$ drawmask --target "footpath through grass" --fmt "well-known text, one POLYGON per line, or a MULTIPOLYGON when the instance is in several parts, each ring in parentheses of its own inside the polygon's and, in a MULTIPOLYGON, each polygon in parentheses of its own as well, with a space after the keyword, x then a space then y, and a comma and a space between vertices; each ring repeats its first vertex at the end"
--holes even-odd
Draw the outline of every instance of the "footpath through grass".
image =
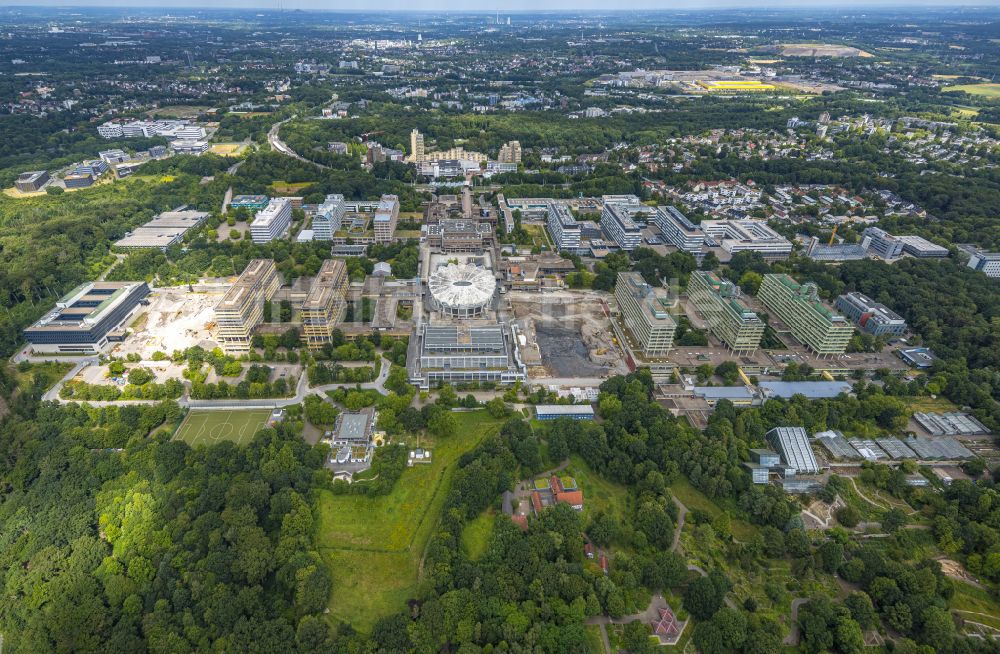
MULTIPOLYGON (((315 542, 329 566, 333 580, 329 609, 333 618, 350 623, 360 630, 368 631, 378 618, 402 609, 406 600, 412 597, 417 585, 421 560, 428 541, 439 520, 457 461, 461 455, 472 449, 487 436, 498 432, 503 421, 491 418, 484 410, 456 413, 458 428, 455 436, 445 439, 421 438, 419 446, 431 449, 433 463, 407 468, 389 495, 373 497, 361 495, 336 495, 328 491, 321 492, 318 501, 315 542)), ((408 444, 416 447, 416 439, 411 439, 408 444)))
MULTIPOLYGON (((709 515, 713 518, 723 512, 723 508, 717 503, 695 488, 686 477, 680 476, 677 481, 669 486, 671 493, 689 510, 699 510, 709 515)), ((747 542, 757 533, 757 527, 743 520, 732 518, 731 523, 732 534, 740 541, 747 542)))

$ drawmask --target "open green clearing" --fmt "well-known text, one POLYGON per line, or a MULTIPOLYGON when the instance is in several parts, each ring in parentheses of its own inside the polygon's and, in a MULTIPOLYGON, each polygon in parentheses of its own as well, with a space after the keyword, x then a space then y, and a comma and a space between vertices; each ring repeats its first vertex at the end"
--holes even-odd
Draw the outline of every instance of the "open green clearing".
POLYGON ((22 370, 21 366, 15 366, 13 370, 18 387, 22 389, 28 389, 34 384, 36 379, 41 380, 41 385, 45 390, 49 390, 61 379, 66 375, 73 366, 71 362, 42 362, 29 364, 22 370))
POLYGON ((920 397, 906 398, 907 405, 913 412, 943 412, 958 411, 958 406, 941 396, 933 398, 929 397, 920 397))
POLYGON ((214 410, 192 410, 181 424, 174 437, 186 442, 193 447, 201 445, 211 445, 224 441, 230 441, 240 445, 247 445, 256 433, 264 424, 270 413, 268 409, 220 411, 214 410))
POLYGON ((573 454, 570 458, 570 464, 563 474, 569 475, 575 478, 584 495, 584 510, 586 515, 592 515, 597 512, 603 512, 613 516, 622 524, 627 523, 626 516, 627 489, 621 485, 607 480, 591 470, 579 455, 573 454))
POLYGON ((487 510, 474 520, 467 523, 462 531, 461 540, 463 550, 470 559, 475 560, 479 559, 486 550, 493 532, 495 520, 495 513, 491 510, 487 510))
MULTIPOLYGON (((671 493, 689 510, 699 510, 713 517, 722 513, 723 509, 714 501, 696 489, 686 477, 681 477, 669 486, 671 493)), ((733 536, 746 543, 757 533, 757 527, 743 520, 733 518, 730 523, 733 536)))
POLYGON ((955 582, 955 592, 950 601, 950 607, 962 618, 969 621, 977 622, 1000 630, 1000 602, 994 599, 985 591, 963 582, 955 582))
POLYGON ((336 495, 329 491, 320 492, 315 540, 332 573, 331 616, 363 630, 369 630, 378 618, 403 608, 405 601, 413 596, 425 547, 438 522, 457 461, 462 454, 472 449, 486 436, 498 433, 502 420, 491 419, 484 410, 455 413, 458 424, 456 436, 445 439, 422 438, 419 446, 431 449, 434 463, 407 468, 389 495, 374 497, 359 495, 336 495))
POLYGON ((585 631, 589 648, 590 654, 604 654, 603 641, 599 625, 585 625, 585 631))
POLYGON ((983 84, 977 84, 955 85, 942 88, 942 92, 965 92, 973 95, 977 95, 992 99, 1000 98, 1000 83, 985 83, 983 84))

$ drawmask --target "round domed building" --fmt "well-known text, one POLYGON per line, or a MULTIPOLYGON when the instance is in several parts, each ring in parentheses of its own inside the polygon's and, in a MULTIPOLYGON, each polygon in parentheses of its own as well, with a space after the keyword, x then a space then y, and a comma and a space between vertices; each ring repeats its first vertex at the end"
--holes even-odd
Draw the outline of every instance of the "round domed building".
POLYGON ((458 318, 470 318, 480 316, 491 306, 496 290, 496 281, 492 273, 487 269, 476 265, 452 263, 438 268, 430 277, 428 283, 432 299, 432 306, 446 316, 458 318))

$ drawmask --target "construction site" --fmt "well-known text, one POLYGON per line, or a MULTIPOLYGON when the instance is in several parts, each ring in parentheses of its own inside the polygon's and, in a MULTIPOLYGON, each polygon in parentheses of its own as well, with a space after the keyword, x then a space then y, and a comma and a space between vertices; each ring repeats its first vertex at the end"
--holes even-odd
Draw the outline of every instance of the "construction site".
POLYGON ((561 291, 541 293, 513 291, 505 296, 504 304, 519 326, 524 340, 520 346, 531 379, 586 377, 599 378, 628 373, 624 358, 612 334, 606 301, 598 293, 561 291))
POLYGON ((198 345, 210 351, 218 345, 213 336, 214 322, 214 308, 230 285, 225 283, 197 285, 192 291, 187 286, 154 289, 147 299, 149 303, 130 326, 130 336, 113 351, 116 356, 125 357, 130 354, 137 354, 144 360, 149 360, 156 351, 169 354, 176 350, 183 350, 198 345))

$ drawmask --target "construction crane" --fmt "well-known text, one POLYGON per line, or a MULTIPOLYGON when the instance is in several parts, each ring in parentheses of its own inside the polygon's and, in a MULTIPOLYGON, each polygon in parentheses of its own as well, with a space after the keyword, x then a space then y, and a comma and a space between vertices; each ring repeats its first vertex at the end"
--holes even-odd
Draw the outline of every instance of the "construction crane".
POLYGON ((839 223, 834 225, 828 245, 831 246, 833 245, 836 237, 837 231, 839 227, 839 223))

